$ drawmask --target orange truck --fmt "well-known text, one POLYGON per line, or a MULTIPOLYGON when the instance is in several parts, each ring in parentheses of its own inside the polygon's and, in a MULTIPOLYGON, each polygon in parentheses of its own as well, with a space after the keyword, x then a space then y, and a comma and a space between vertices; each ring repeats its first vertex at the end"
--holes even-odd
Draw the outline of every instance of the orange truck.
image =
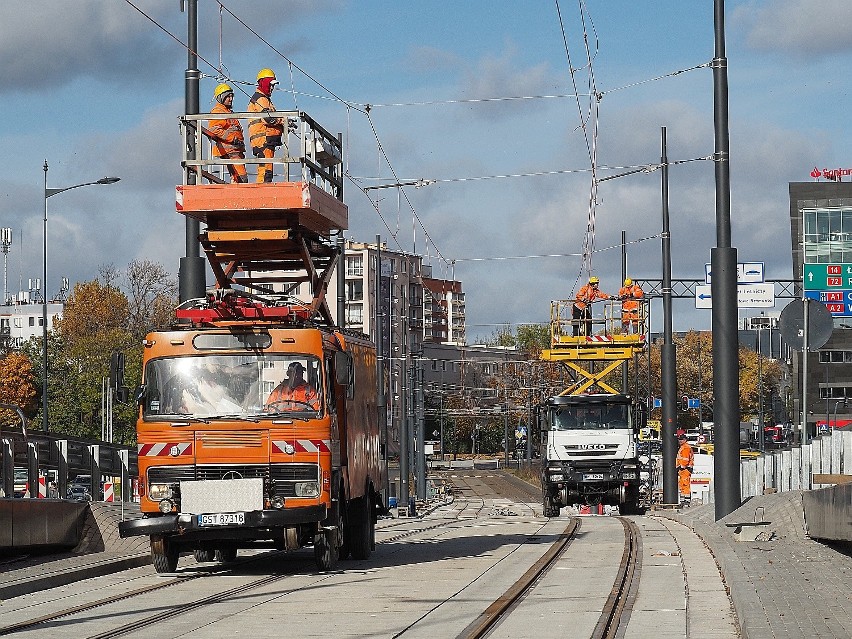
MULTIPOLYGON (((375 545, 375 521, 386 508, 386 456, 378 419, 376 349, 366 336, 334 326, 323 294, 341 254, 328 237, 346 227, 347 215, 341 188, 330 191, 321 183, 342 184, 341 175, 307 157, 300 160, 317 179, 267 184, 185 184, 177 188, 177 211, 207 224, 199 237, 217 282, 203 299, 189 300, 176 310, 176 323, 168 330, 152 332, 145 338, 137 430, 139 489, 142 518, 120 522, 120 536, 149 535, 154 568, 159 572, 174 572, 181 552, 193 552, 197 561, 232 561, 240 548, 271 547, 289 551, 312 545, 317 568, 329 571, 340 558, 368 559, 375 545), (290 293, 297 282, 309 282, 313 299, 301 302, 290 293), (269 282, 286 284, 286 294, 269 282)), ((304 114, 297 113, 304 140, 322 133, 325 146, 338 143, 304 114)), ((201 160, 185 159, 184 166, 202 166, 201 160)))

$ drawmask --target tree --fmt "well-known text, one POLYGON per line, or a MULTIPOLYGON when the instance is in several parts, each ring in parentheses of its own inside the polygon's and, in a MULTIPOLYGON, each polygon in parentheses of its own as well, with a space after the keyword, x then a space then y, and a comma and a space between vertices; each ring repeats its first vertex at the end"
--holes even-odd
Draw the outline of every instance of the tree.
MULTIPOLYGON (((28 417, 35 413, 37 392, 35 384, 35 377, 31 363, 25 354, 12 352, 5 356, 0 362, 0 402, 20 407, 24 415, 28 417)), ((0 414, 0 424, 7 426, 17 426, 20 422, 20 418, 16 411, 9 409, 1 409, 0 414)))
POLYGON ((177 284, 161 264, 145 260, 134 260, 128 264, 126 277, 129 319, 128 329, 135 340, 140 342, 150 330, 166 326, 174 320, 174 308, 178 305, 177 284))

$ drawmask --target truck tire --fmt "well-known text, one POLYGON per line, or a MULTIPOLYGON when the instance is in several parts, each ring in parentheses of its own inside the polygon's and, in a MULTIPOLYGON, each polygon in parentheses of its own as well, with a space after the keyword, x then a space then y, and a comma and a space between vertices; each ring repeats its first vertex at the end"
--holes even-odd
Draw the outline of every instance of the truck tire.
POLYGON ((349 548, 353 559, 364 560, 369 558, 373 547, 373 540, 375 529, 372 515, 371 502, 368 495, 350 502, 350 512, 348 533, 351 541, 349 548))
POLYGON ((553 496, 549 492, 545 492, 543 500, 543 516, 549 518, 558 517, 560 512, 560 508, 554 504, 553 496))
POLYGON ((197 549, 194 551, 194 555, 196 562, 201 563, 212 562, 215 558, 215 551, 211 550, 201 549, 197 549))
POLYGON ((153 565, 157 573, 175 573, 179 558, 179 547, 167 537, 161 536, 151 536, 151 553, 153 565))
POLYGON ((320 530, 314 537, 314 555, 315 563, 319 571, 324 572, 332 570, 335 568, 338 558, 338 549, 331 531, 320 530))
POLYGON ((234 546, 225 546, 214 551, 214 560, 221 563, 229 563, 235 561, 237 554, 237 548, 234 546))

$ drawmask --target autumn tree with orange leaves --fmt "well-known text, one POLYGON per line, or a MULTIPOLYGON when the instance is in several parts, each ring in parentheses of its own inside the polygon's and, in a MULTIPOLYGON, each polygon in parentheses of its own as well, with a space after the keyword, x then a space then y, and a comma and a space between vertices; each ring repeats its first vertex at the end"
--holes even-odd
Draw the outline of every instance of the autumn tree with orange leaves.
MULTIPOLYGON (((30 360, 24 354, 11 352, 0 361, 0 403, 18 406, 25 415, 31 414, 35 411, 37 393, 35 387, 35 378, 30 360)), ((21 421, 17 411, 10 409, 0 409, 0 423, 5 428, 17 429, 21 421)))

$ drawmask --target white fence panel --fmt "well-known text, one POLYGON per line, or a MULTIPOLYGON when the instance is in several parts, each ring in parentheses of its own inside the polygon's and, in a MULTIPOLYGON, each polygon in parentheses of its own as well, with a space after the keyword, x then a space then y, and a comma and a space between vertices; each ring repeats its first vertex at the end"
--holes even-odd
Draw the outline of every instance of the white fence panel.
POLYGON ((802 452, 801 448, 793 448, 791 451, 791 464, 792 468, 791 473, 791 490, 801 490, 802 482, 802 452))

